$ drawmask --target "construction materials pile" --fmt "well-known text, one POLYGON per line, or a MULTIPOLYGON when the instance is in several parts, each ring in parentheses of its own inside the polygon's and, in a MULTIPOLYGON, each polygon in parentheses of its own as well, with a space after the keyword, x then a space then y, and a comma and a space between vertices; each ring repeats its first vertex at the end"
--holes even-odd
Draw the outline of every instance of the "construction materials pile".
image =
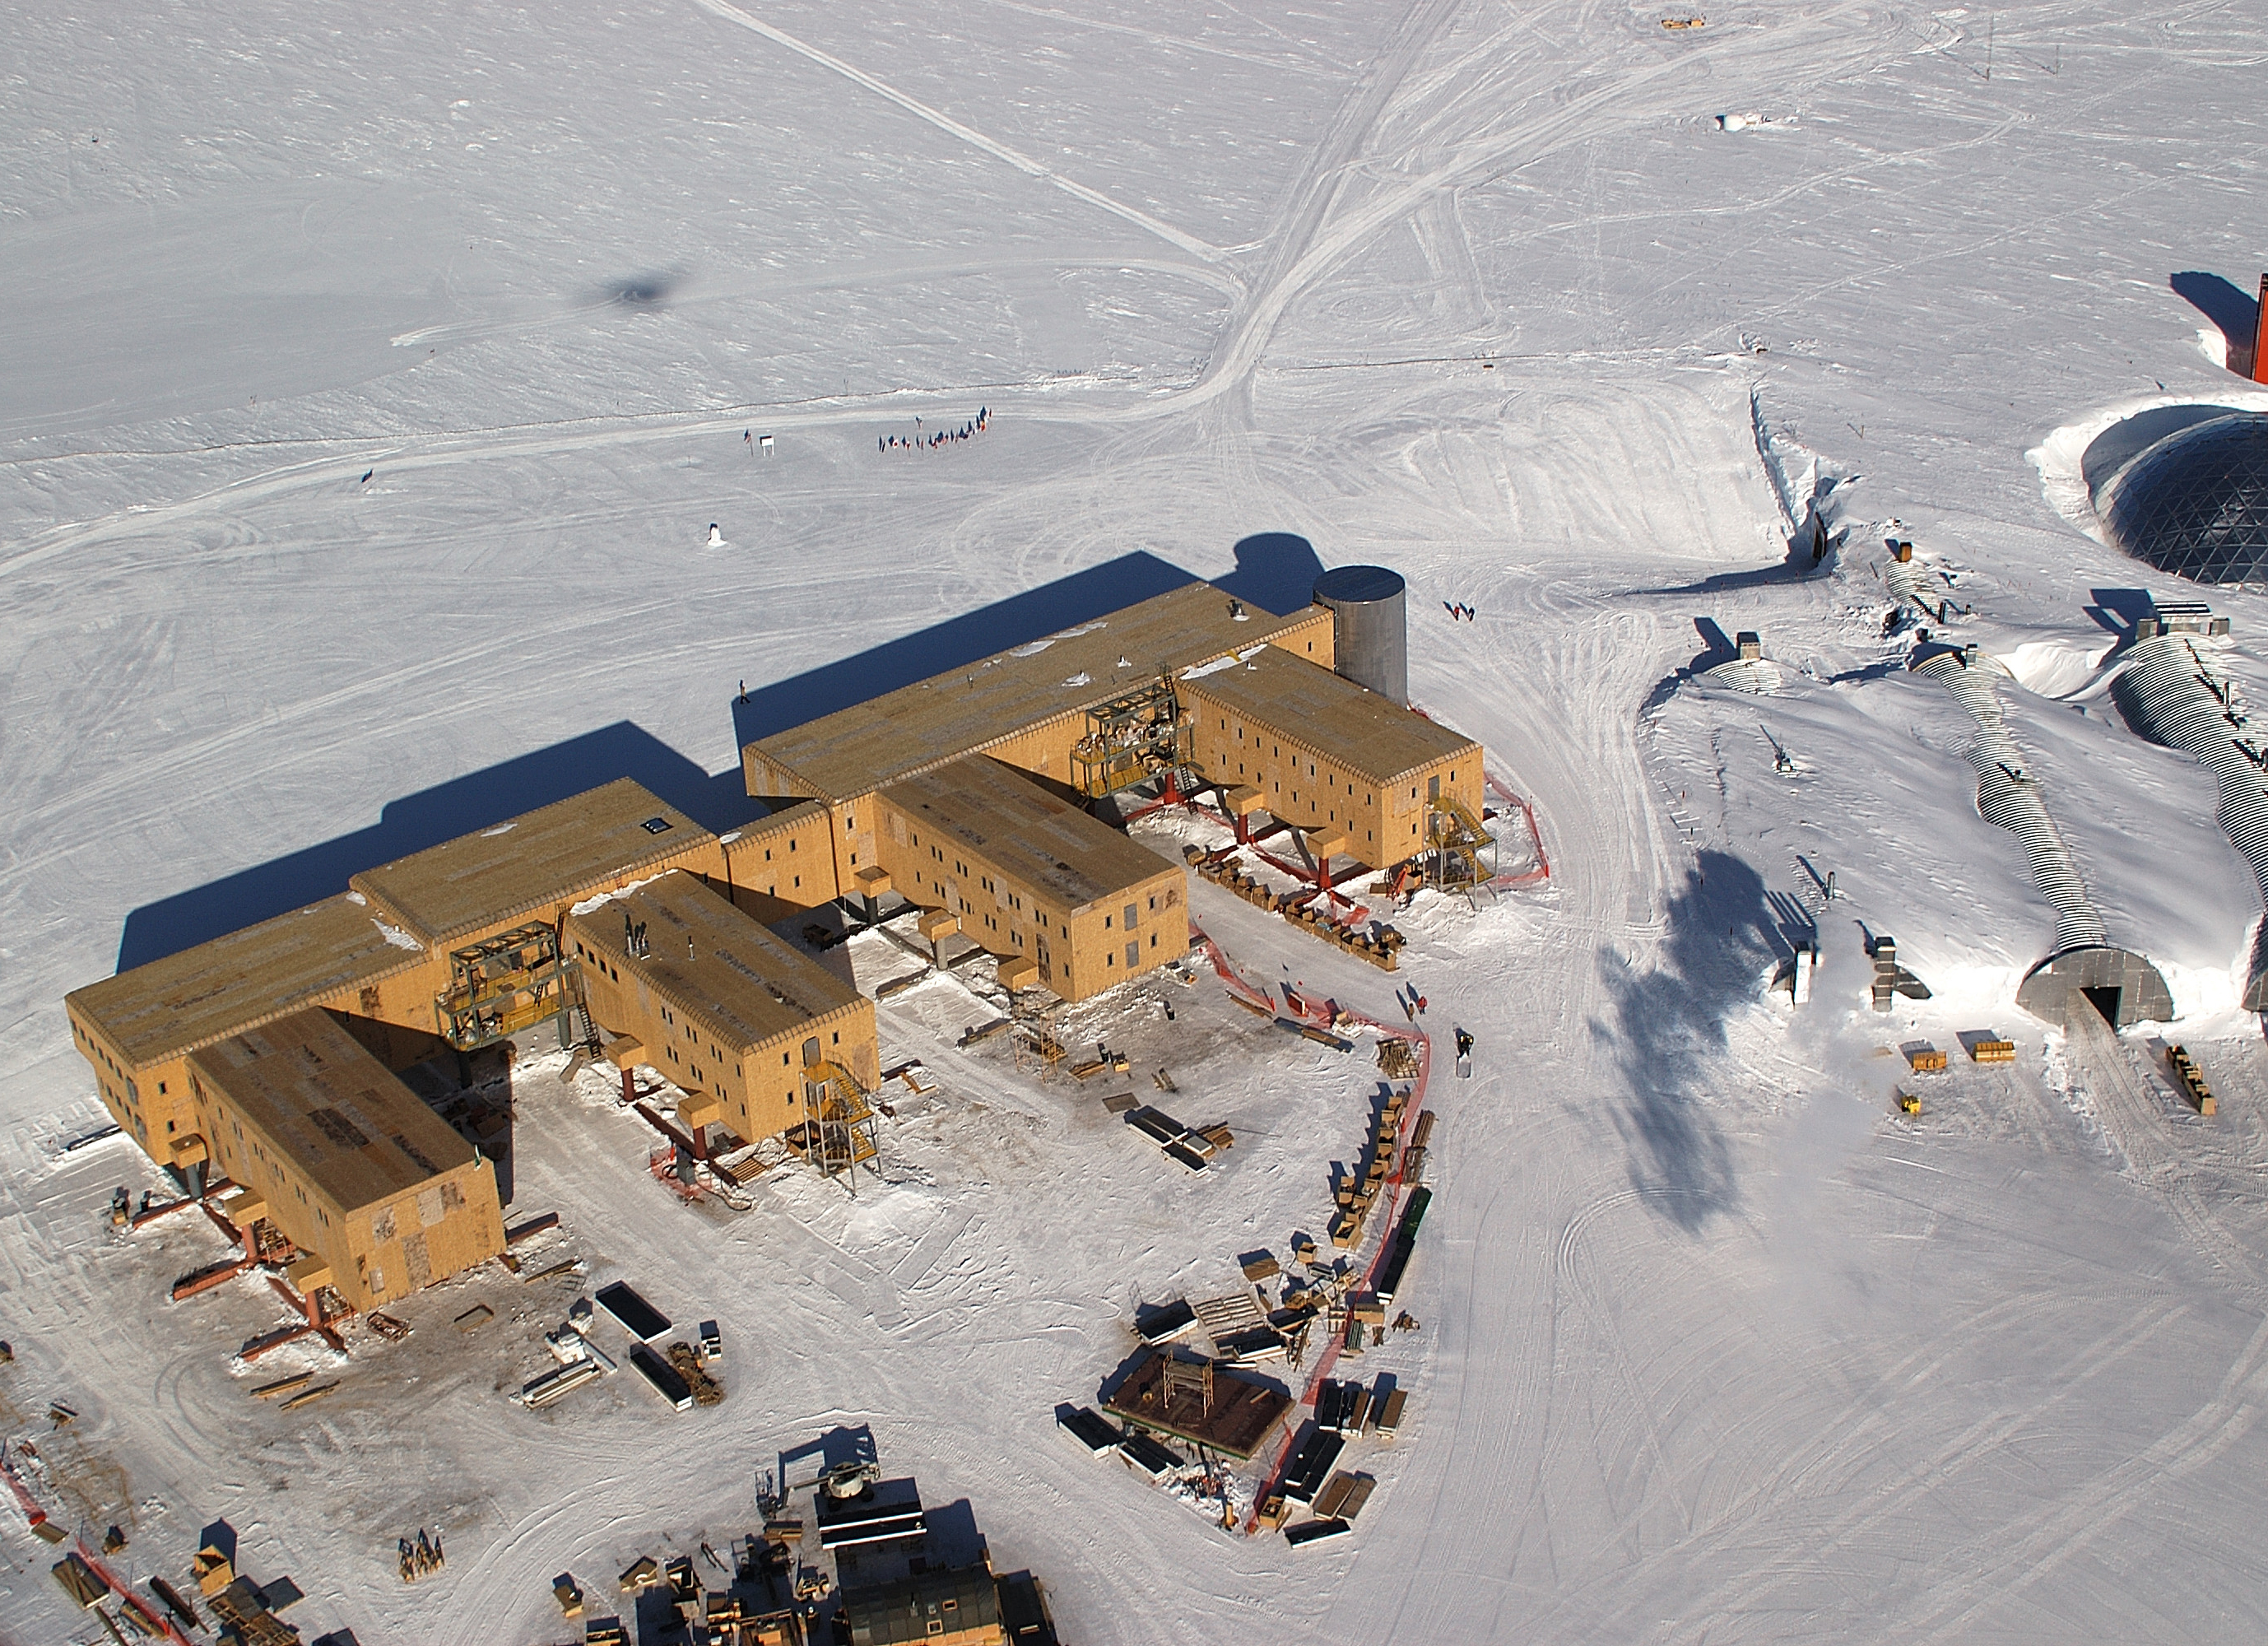
POLYGON ((1192 844, 1183 848, 1185 860, 1193 872, 1258 908, 1282 915, 1287 921, 1387 971, 1397 970, 1399 951, 1406 945, 1404 936, 1391 926, 1378 925, 1374 934, 1366 927, 1351 927, 1329 915, 1327 901, 1314 889, 1280 895, 1241 866, 1233 847, 1209 853, 1192 844))
POLYGON ((1204 1171, 1213 1158, 1233 1146, 1233 1133, 1224 1124, 1191 1129, 1152 1105, 1137 1105, 1125 1111, 1125 1122, 1152 1138, 1167 1155, 1191 1171, 1204 1171))
POLYGON ((1436 1114, 1431 1110, 1420 1111, 1416 1119, 1410 1141, 1403 1150, 1402 1168, 1403 1182, 1413 1185, 1422 1182, 1427 1148, 1436 1121, 1436 1114))
POLYGON ((1409 1081, 1416 1080, 1419 1073, 1419 1059, 1415 1045, 1408 1039, 1397 1035, 1381 1037, 1377 1051, 1377 1063, 1381 1074, 1391 1081, 1409 1081))
POLYGON ((2168 1061, 2176 1081, 2201 1116, 2214 1116, 2217 1111, 2216 1100, 2198 1067, 2183 1046, 2177 1044, 2168 1049, 2168 1061))
POLYGON ((701 1355, 687 1342, 681 1340, 671 1343, 666 1351, 668 1360, 689 1388, 695 1406, 704 1407, 717 1406, 724 1398, 724 1390, 703 1366, 701 1355))
POLYGON ((1406 1091, 1390 1091, 1379 1111, 1373 1135, 1365 1151, 1366 1161, 1360 1176, 1344 1179, 1335 1192, 1338 1208, 1329 1231, 1333 1246, 1345 1251, 1360 1245, 1366 1221, 1388 1180, 1403 1112, 1410 1098, 1406 1091))

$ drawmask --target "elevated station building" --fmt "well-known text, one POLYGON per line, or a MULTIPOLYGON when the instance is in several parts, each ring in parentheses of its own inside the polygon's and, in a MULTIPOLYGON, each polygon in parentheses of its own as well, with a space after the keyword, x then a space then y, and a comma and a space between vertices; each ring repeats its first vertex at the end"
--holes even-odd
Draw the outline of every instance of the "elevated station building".
POLYGON ((615 1034, 605 1048, 611 1060, 652 1066, 684 1093, 676 1118, 701 1153, 707 1153, 706 1128, 719 1124, 742 1141, 770 1137, 819 1118, 836 1081, 870 1093, 880 1082, 879 1044, 873 1003, 850 985, 779 938, 699 877, 674 870, 610 896, 575 905, 566 917, 563 945, 580 971, 585 1004, 593 1021, 615 1034))
POLYGON ((503 1249, 503 1225, 495 1168, 324 1011, 311 1007, 225 1037, 189 1056, 188 1085, 200 1127, 221 1170, 249 1192, 229 1204, 240 1226, 265 1218, 306 1255, 289 1273, 305 1297, 328 1287, 357 1312, 401 1298, 490 1258, 503 1249))
POLYGON ((850 1135, 880 1073, 873 1002, 772 930, 837 901, 872 918, 893 892, 923 910, 925 932, 957 932, 999 959, 1002 981, 1084 1000, 1184 955, 1189 941, 1186 870, 1093 814, 1095 804, 1147 783, 1175 800, 1215 791, 1240 831, 1256 811, 1300 835, 1308 857, 1389 868, 1439 843, 1442 818, 1476 829, 1484 787, 1480 745, 1333 671, 1345 609, 1270 615, 1197 583, 749 743, 741 752, 745 786, 766 815, 719 836, 625 779, 353 875, 342 893, 73 992, 65 1002, 74 1037, 107 1111, 151 1157, 194 1190, 225 1175, 247 1190, 236 1201, 307 1254, 298 1273, 361 1310, 455 1272, 502 1250, 495 1170, 395 1076, 433 1057, 495 1045, 547 1024, 623 1067, 651 1066, 683 1092, 676 1121, 695 1148, 784 1134, 815 1156, 859 1147, 850 1135))

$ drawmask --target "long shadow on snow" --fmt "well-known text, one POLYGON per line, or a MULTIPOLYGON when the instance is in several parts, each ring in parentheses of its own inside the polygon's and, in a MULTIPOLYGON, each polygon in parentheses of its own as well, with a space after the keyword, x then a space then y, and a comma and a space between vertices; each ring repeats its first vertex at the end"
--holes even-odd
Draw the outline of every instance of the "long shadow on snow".
MULTIPOLYGON (((136 909, 123 925, 115 969, 123 971, 343 891, 351 875, 622 777, 632 778, 706 829, 727 830, 763 810, 747 798, 739 770, 711 774, 635 724, 624 720, 387 802, 377 823, 136 909)), ((1197 580, 1189 572, 1138 551, 754 693, 733 704, 737 746, 1197 580)), ((1286 532, 1250 535, 1235 544, 1236 568, 1217 586, 1263 610, 1288 614, 1307 603, 1322 567, 1307 539, 1286 532)))
POLYGON ((1739 572, 1719 573, 1690 584, 1629 590, 1625 593, 1642 595, 1682 596, 1716 595, 1812 579, 1832 574, 1849 535, 1847 529, 1830 535, 1823 554, 1815 560, 1811 541, 1800 534, 1787 541, 1787 557, 1780 564, 1739 572))
POLYGON ((746 821, 762 808, 747 799, 738 771, 711 775, 633 723, 625 720, 388 802, 375 824, 136 909, 125 921, 116 964, 123 971, 345 890, 350 875, 622 777, 631 778, 707 829, 724 830, 746 821))
POLYGON ((2185 270, 2170 274, 2169 287, 2204 314, 2227 340, 2227 364, 2229 369, 2245 375, 2250 365, 2258 315, 2257 299, 2220 275, 2205 271, 2185 270))
POLYGON ((1600 956, 1601 976, 1613 1003, 1612 1021, 1592 1020, 1593 1036, 1612 1049, 1629 1096, 1616 1121, 1627 1148, 1630 1181, 1654 1211, 1690 1233, 1737 1203, 1738 1191, 1730 1149, 1701 1096, 1726 1043, 1725 1016, 1734 1002, 1749 998, 1761 967, 1779 953, 1778 919, 1767 901, 1764 882, 1746 862, 1723 853, 1703 852, 1684 890, 1668 904, 1668 944, 1657 967, 1642 973, 1611 949, 1600 956))
MULTIPOLYGON (((1192 574, 1145 551, 1138 551, 872 648, 865 653, 750 691, 732 703, 737 747, 741 747, 895 690, 970 664, 1196 582, 1192 574)), ((1283 616, 1307 605, 1322 567, 1307 539, 1285 532, 1248 535, 1235 545, 1236 570, 1215 582, 1224 592, 1264 611, 1283 616)))

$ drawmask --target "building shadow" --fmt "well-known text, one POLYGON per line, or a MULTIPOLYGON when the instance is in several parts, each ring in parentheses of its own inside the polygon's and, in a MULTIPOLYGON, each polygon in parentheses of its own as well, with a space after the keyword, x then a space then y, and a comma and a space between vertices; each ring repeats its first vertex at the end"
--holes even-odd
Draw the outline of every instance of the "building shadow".
POLYGON ((1737 646, 1713 617, 1697 616, 1693 620, 1697 633, 1703 644, 1703 648, 1687 667, 1689 672, 1697 674, 1722 663, 1734 660, 1738 654, 1737 646))
POLYGON ((1839 553, 1847 543, 1850 530, 1828 528, 1815 538, 1809 525, 1785 540, 1786 553, 1783 562, 1742 571, 1719 573, 1688 584, 1629 590, 1629 594, 1677 597, 1713 597, 1833 574, 1839 562, 1839 553))
POLYGON ((1592 1019, 1591 1033, 1619 1067, 1626 1096, 1615 1121, 1625 1144, 1629 1180, 1655 1214, 1691 1234, 1738 1203, 1738 1188, 1730 1147, 1705 1100, 1709 1081, 1727 1044, 1725 1020, 1733 1005, 1753 997, 1757 978, 1781 955, 1780 913, 1771 909, 1763 881, 1747 862, 1726 853, 1705 851, 1668 911, 1668 941, 1657 965, 1642 972, 1618 953, 1602 951, 1600 974, 1611 1004, 1609 1017, 1592 1019))
POLYGON ((1214 579, 1216 586, 1240 601, 1273 615, 1288 616, 1312 603, 1314 588, 1324 570, 1310 542, 1300 535, 1281 532, 1269 532, 1247 536, 1234 544, 1235 569, 1225 577, 1214 579))
POLYGON ((932 1567, 947 1569, 964 1568, 986 1562, 988 1556, 987 1544, 976 1524, 971 1501, 964 1496, 948 1503, 924 1508, 926 1539, 924 1556, 932 1567))
POLYGON ((711 775, 637 726, 624 720, 387 803, 377 823, 132 911, 123 926, 116 965, 120 972, 344 891, 351 875, 623 777, 633 779, 705 828, 721 830, 745 822, 763 808, 747 798, 739 770, 711 775))
POLYGON ((2156 609, 2154 598, 2147 589, 2094 587, 2090 592, 2091 603, 2083 609, 2087 616, 2101 628, 2124 640, 2131 640, 2139 619, 2154 615, 2156 609))
POLYGON ((2227 340, 2227 367, 2240 376, 2250 377, 2253 365, 2253 351, 2258 321, 2258 299, 2217 274, 2194 269, 2170 274, 2169 286, 2210 321, 2227 340))
POLYGON ((919 681, 972 664, 1197 581, 1192 574, 1139 550, 795 676, 735 697, 731 705, 738 748, 919 681))

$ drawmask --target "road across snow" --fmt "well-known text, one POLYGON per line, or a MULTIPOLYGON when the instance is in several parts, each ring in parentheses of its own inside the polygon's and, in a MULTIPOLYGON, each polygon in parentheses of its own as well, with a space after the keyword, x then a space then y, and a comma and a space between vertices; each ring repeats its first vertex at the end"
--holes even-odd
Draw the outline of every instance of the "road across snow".
MULTIPOLYGON (((298 1581, 303 1628, 411 1642, 560 1638, 549 1583, 748 1531, 757 1471, 832 1424, 871 1424, 887 1465, 972 1506, 999 1566, 1035 1568, 1075 1641, 2248 1640, 2268 1629, 2262 1558, 2268 1059, 2235 1003, 2260 903, 2196 763, 2124 727, 2095 664, 2133 590, 2178 591, 2085 535, 2086 447, 2123 414, 2253 394, 2201 350, 2176 274, 2252 284, 2262 23, 2237 8, 2137 13, 2070 0, 1978 16, 1882 1, 1729 6, 1685 32, 1626 4, 1292 8, 651 0, 633 8, 463 6, 444 25, 312 0, 100 17, 35 4, 4 44, 0 348, 0 1426, 36 1446, 56 1513, 131 1532, 121 1571, 181 1578, 199 1527, 228 1517, 253 1574, 298 1581), (188 1218, 114 1239, 100 1222, 112 1186, 154 1178, 122 1141, 61 1151, 100 1117, 59 1001, 142 945, 326 892, 421 830, 475 828, 631 764, 727 808, 740 686, 769 714, 862 685, 1033 642, 1184 572, 1300 593, 1314 564, 1273 532, 1410 578, 1411 691, 1535 805, 1551 881, 1478 909, 1423 897, 1391 979, 1200 883, 1194 909, 1242 967, 1394 1022, 1399 980, 1480 1039, 1475 1080, 1435 1079, 1434 1199, 1404 1298, 1423 1327, 1361 1362, 1413 1391, 1354 1535, 1305 1550, 1230 1535, 1054 1431, 1128 1354, 1136 1303, 1230 1287, 1235 1254, 1315 1229, 1368 1112, 1369 1068, 1260 1024, 1201 973, 1070 1013, 1073 1029, 1174 1072, 1176 1117, 1237 1133, 1218 1172, 1184 1174, 1077 1088, 954 1043, 985 1003, 940 980, 883 1003, 886 1060, 920 1056, 939 1081, 884 1125, 885 1182, 855 1199, 785 1170, 741 1214, 682 1205, 646 1170, 650 1131, 539 1058, 519 1070, 513 1214, 557 1210, 578 1277, 473 1276, 405 1306, 406 1342, 358 1339, 335 1396, 292 1413, 252 1400, 230 1352, 279 1318, 261 1281, 165 1304, 171 1281, 225 1254, 188 1218), (1884 536, 1911 537, 1955 638, 2011 662, 2001 705, 2111 936, 2161 964, 2221 1112, 2188 1116, 2140 1074, 2149 1045, 2070 1047, 2012 1006, 2055 927, 2015 838, 1977 816, 1972 720, 1885 635, 1884 536), (510 1401, 577 1291, 622 1276, 674 1318, 724 1323, 725 1403, 681 1417, 618 1377, 534 1414, 510 1401), (1868 1013, 1863 940, 1887 932, 1936 997, 1868 1013), (1699 677, 1744 629, 1780 669, 1769 696, 1699 677), (1891 1103, 1911 1040, 1954 1052, 1911 1119, 1891 1103), (392 1539, 438 1526, 449 1565, 405 1588, 392 1539), (976 415, 983 439, 887 456, 876 440, 976 415), (1809 1006, 1767 988, 1808 934, 1825 956, 1809 1006), (1957 1036, 1993 1027, 2020 1044, 2013 1068, 1968 1065, 1957 1036), (1814 573, 1800 535, 1815 500, 1843 543, 1814 573), (950 625, 1020 598, 997 635, 950 625)), ((50 1549, 0 1526, 0 1640, 96 1639, 47 1574, 50 1549)), ((2264 701, 2259 596, 2214 591, 2236 630, 2228 673, 2264 701)))

